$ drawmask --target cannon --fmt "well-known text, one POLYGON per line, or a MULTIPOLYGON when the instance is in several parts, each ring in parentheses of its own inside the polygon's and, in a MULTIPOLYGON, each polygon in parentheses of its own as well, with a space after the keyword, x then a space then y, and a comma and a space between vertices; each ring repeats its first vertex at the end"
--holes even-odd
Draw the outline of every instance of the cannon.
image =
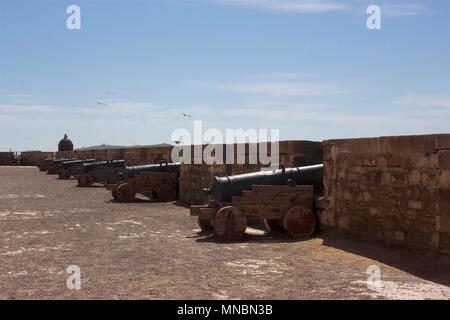
POLYGON ((77 176, 78 184, 79 187, 91 187, 95 183, 101 183, 105 185, 110 184, 116 182, 119 178, 119 173, 124 170, 126 165, 125 160, 109 160, 99 162, 87 163, 83 164, 80 168, 80 172, 77 176))
POLYGON ((38 166, 39 170, 43 172, 43 171, 47 171, 47 168, 50 163, 53 159, 52 158, 48 158, 48 159, 41 160, 38 164, 38 166))
POLYGON ((314 208, 314 197, 323 193, 323 164, 310 166, 293 168, 281 166, 281 169, 221 177, 214 177, 211 187, 203 190, 208 199, 207 205, 191 205, 190 215, 198 217, 198 224, 202 230, 213 230, 216 236, 225 240, 238 240, 244 235, 248 220, 256 220, 263 219, 267 230, 282 232, 294 237, 311 236, 317 230, 318 220, 314 208))
POLYGON ((83 160, 77 160, 65 161, 59 164, 58 169, 58 174, 60 179, 69 180, 73 175, 76 179, 79 176, 82 166, 87 163, 92 163, 96 161, 95 159, 87 159, 83 160))
POLYGON ((51 175, 55 175, 58 174, 59 165, 65 161, 69 161, 76 160, 78 159, 72 159, 60 158, 58 159, 52 159, 48 164, 46 170, 47 168, 47 174, 51 175))
POLYGON ((113 198, 121 202, 128 203, 134 201, 135 197, 137 193, 149 193, 153 199, 157 199, 162 202, 173 201, 177 198, 178 181, 180 169, 180 163, 169 163, 166 161, 162 161, 158 164, 153 164, 140 166, 128 167, 120 174, 121 178, 117 183, 108 185, 108 189, 111 190, 113 198))

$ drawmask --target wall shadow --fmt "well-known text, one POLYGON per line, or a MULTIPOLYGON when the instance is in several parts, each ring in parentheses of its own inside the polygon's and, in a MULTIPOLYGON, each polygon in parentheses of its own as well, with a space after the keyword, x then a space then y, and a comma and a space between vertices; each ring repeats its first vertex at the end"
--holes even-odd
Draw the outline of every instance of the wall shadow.
POLYGON ((313 238, 318 238, 322 240, 322 245, 340 250, 363 257, 371 259, 378 262, 400 270, 423 279, 450 287, 450 257, 413 249, 402 247, 403 248, 388 247, 380 243, 356 239, 346 236, 330 234, 319 234, 313 237, 300 238, 296 239, 280 233, 272 232, 266 232, 262 234, 252 234, 246 233, 243 238, 237 241, 225 241, 218 238, 214 235, 212 231, 201 231, 191 237, 196 239, 195 241, 200 243, 205 242, 214 243, 219 245, 223 244, 238 243, 295 243, 309 240, 313 238))
POLYGON ((323 241, 322 245, 334 248, 360 256, 368 258, 398 269, 423 279, 444 285, 450 286, 450 257, 420 249, 415 249, 404 247, 398 247, 388 246, 378 242, 356 239, 349 236, 344 236, 332 234, 321 234, 320 237, 323 241))

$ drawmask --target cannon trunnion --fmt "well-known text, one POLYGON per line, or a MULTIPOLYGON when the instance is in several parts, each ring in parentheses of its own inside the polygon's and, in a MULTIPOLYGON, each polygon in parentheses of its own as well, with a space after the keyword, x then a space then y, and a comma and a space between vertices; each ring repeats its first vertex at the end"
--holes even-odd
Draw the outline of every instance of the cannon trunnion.
POLYGON ((198 223, 202 230, 213 229, 216 236, 226 240, 238 240, 244 235, 248 220, 263 219, 267 228, 272 231, 284 232, 294 237, 309 236, 315 233, 318 225, 318 221, 314 208, 315 195, 321 194, 323 190, 322 178, 323 174, 323 164, 311 166, 285 169, 284 167, 274 171, 258 172, 225 177, 215 177, 210 188, 203 190, 210 197, 206 205, 197 205, 191 206, 191 216, 198 216, 198 223))
POLYGON ((168 163, 167 161, 163 161, 158 164, 140 166, 128 167, 120 174, 121 178, 120 181, 113 184, 108 185, 108 189, 111 190, 113 198, 125 203, 134 201, 135 197, 137 193, 147 193, 152 195, 150 196, 164 202, 169 201, 174 201, 177 197, 178 181, 180 169, 180 163, 168 163))

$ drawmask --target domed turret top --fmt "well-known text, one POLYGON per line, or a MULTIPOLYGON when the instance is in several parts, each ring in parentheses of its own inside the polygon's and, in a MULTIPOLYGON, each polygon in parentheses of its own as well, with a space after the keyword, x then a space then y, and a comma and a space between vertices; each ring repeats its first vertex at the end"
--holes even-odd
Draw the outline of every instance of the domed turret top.
POLYGON ((67 134, 65 134, 63 139, 59 141, 58 146, 58 151, 70 151, 74 149, 73 144, 71 140, 67 137, 67 134))

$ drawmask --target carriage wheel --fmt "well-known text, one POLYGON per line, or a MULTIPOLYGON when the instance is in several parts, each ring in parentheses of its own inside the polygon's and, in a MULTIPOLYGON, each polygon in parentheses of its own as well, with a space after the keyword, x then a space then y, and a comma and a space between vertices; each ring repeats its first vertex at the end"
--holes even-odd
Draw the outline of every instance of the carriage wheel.
POLYGON ((213 227, 215 234, 219 237, 226 240, 239 240, 244 235, 247 225, 247 221, 246 217, 242 216, 241 211, 237 208, 232 206, 228 206, 219 210, 216 215, 214 220, 213 227))
POLYGON ((118 199, 117 190, 118 185, 113 186, 111 188, 111 192, 114 199, 118 199))
POLYGON ((164 202, 170 202, 176 200, 176 187, 173 186, 168 184, 163 184, 158 188, 157 195, 159 201, 164 202))
POLYGON ((94 182, 94 178, 89 174, 82 174, 78 180, 78 183, 80 187, 90 187, 92 186, 94 182))
POLYGON ((119 202, 126 203, 130 203, 134 201, 136 193, 133 187, 133 186, 128 183, 122 183, 117 187, 116 192, 117 198, 119 202))
POLYGON ((283 219, 283 226, 286 230, 289 235, 296 237, 311 236, 315 232, 317 225, 317 218, 313 211, 309 208, 301 206, 297 206, 290 209, 284 214, 283 219))
POLYGON ((63 172, 62 170, 61 177, 61 178, 65 180, 69 180, 70 179, 72 175, 71 174, 68 170, 64 170, 63 172))
POLYGON ((198 224, 202 231, 208 231, 212 230, 211 219, 201 219, 199 215, 198 220, 198 224))
POLYGON ((282 223, 283 223, 282 219, 264 219, 264 223, 267 229, 267 230, 276 232, 281 233, 285 233, 286 231, 284 228, 282 223))

